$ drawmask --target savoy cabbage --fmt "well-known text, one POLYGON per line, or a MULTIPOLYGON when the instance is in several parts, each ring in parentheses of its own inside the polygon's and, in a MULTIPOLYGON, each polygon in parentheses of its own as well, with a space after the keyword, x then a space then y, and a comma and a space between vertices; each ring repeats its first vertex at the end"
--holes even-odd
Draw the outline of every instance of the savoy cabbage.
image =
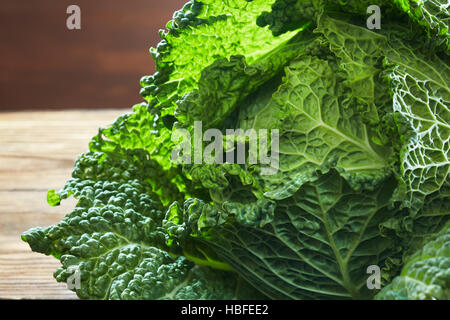
POLYGON ((151 52, 158 71, 141 79, 143 103, 134 106, 133 111, 120 117, 110 127, 102 128, 89 144, 89 150, 78 158, 71 178, 60 192, 48 191, 48 202, 53 206, 71 195, 78 199, 77 207, 56 225, 28 230, 22 236, 32 250, 56 257, 63 265, 54 273, 57 281, 68 282, 75 267, 80 273, 80 285, 73 288, 80 298, 91 299, 372 299, 450 299, 449 233, 450 201, 450 127, 449 4, 444 0, 364 0, 360 1, 316 0, 192 0, 181 9, 160 33, 162 40, 151 52), (176 144, 172 134, 180 128, 192 133, 197 121, 202 121, 203 129, 216 128, 230 141, 227 129, 279 130, 278 164, 272 174, 264 174, 264 165, 250 161, 248 152, 243 163, 180 163, 170 159, 176 144), (366 27, 367 8, 376 4, 382 11, 381 30, 366 27), (381 290, 367 286, 369 266, 379 266, 381 290))

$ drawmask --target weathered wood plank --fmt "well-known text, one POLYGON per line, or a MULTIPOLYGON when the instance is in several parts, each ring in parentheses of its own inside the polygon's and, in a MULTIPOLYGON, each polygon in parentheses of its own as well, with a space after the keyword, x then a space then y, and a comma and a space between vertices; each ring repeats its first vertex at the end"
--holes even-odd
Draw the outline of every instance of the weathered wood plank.
POLYGON ((64 183, 70 176, 74 161, 79 154, 87 150, 88 142, 97 133, 98 127, 110 124, 115 118, 128 110, 109 111, 32 112, 0 113, 0 284, 0 299, 71 299, 76 298, 75 294, 67 289, 65 284, 57 283, 53 277, 53 273, 60 265, 56 259, 32 252, 26 243, 21 241, 20 236, 22 232, 36 226, 46 226, 56 223, 75 206, 75 200, 71 199, 64 201, 60 207, 50 207, 46 202, 47 189, 57 189, 62 187, 64 183))
POLYGON ((53 277, 53 273, 60 264, 56 259, 32 253, 26 243, 20 241, 20 235, 12 235, 10 236, 0 236, 0 298, 17 299, 71 299, 76 298, 75 294, 67 289, 66 285, 61 283, 57 283, 53 277))

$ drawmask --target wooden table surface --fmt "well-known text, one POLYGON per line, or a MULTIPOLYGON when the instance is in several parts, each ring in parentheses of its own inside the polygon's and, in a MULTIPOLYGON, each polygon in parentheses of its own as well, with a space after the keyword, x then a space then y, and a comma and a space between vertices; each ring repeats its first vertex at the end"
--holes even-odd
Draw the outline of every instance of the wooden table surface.
POLYGON ((21 233, 32 227, 54 225, 75 206, 74 199, 65 200, 60 207, 50 207, 46 202, 47 189, 60 189, 71 174, 72 168, 77 155, 87 150, 90 138, 96 134, 99 126, 105 126, 113 122, 116 117, 129 110, 107 110, 105 111, 76 111, 0 113, 0 299, 73 299, 77 296, 67 289, 65 284, 57 283, 53 277, 53 273, 60 264, 55 258, 32 252, 27 244, 20 239, 21 233))

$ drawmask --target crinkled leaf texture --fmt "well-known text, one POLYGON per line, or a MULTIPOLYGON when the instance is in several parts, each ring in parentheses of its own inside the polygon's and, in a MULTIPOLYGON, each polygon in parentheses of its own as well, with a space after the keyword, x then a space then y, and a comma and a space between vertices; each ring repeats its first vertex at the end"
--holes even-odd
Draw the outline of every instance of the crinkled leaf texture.
POLYGON ((442 44, 445 50, 450 50, 450 10, 449 12, 450 3, 446 0, 394 0, 393 2, 410 16, 412 20, 413 20, 425 28, 429 35, 436 38, 437 47, 442 44))
POLYGON ((376 299, 383 300, 450 300, 450 224, 447 224, 441 231, 425 241, 423 247, 409 257, 400 275, 393 280, 394 281, 384 288, 377 294, 376 299))
POLYGON ((403 19, 401 12, 408 15, 411 21, 424 28, 428 35, 432 40, 432 46, 446 51, 450 49, 450 14, 449 9, 450 5, 447 0, 362 0, 354 1, 350 0, 346 1, 338 0, 276 0, 272 5, 270 12, 264 12, 259 16, 257 21, 260 26, 264 26, 269 25, 270 30, 276 35, 280 35, 289 30, 294 30, 309 22, 314 23, 316 18, 321 15, 324 11, 347 13, 358 16, 367 17, 367 10, 370 6, 375 5, 379 6, 383 14, 384 20, 392 19, 397 20, 403 19))
MULTIPOLYGON (((382 284, 386 285, 401 270, 403 253, 410 253, 426 237, 441 229, 450 216, 449 145, 449 117, 448 6, 439 0, 418 1, 252 0, 192 0, 182 8, 160 33, 162 40, 151 52, 156 64, 157 73, 141 78, 142 94, 146 101, 98 132, 89 145, 89 151, 78 158, 72 176, 61 191, 48 193, 48 202, 53 205, 72 195, 80 202, 58 225, 26 231, 22 236, 33 250, 59 258, 63 265, 54 273, 58 281, 68 281, 74 268, 81 272, 81 288, 75 290, 80 297, 94 299, 211 299, 256 298, 328 299, 371 298, 377 292, 366 288, 367 266, 378 265, 382 270, 382 284), (244 154, 245 163, 181 164, 170 159, 175 143, 171 138, 175 129, 182 128, 192 132, 195 121, 203 121, 203 129, 216 128, 224 134, 224 152, 231 152, 230 141, 248 146, 252 139, 227 134, 226 129, 279 129, 279 150, 274 157, 279 163, 260 164, 249 161, 250 152, 244 154), (380 5, 383 11, 382 30, 367 30, 366 6, 370 4, 380 5), (274 169, 273 175, 262 174, 265 169, 274 169)), ((445 260, 420 256, 426 264, 408 264, 402 274, 387 291, 397 292, 389 297, 424 298, 447 297, 448 284, 445 260), (426 273, 417 275, 424 284, 410 284, 417 268, 426 273), (436 280, 429 278, 435 270, 436 280)), ((447 255, 448 239, 442 234, 424 252, 436 251, 439 257, 447 255)))
POLYGON ((263 297, 234 273, 197 266, 181 254, 179 247, 167 245, 168 235, 167 231, 161 227, 165 214, 162 206, 151 198, 139 180, 131 180, 124 182, 97 181, 73 179, 66 186, 64 192, 73 193, 79 200, 78 206, 57 225, 44 228, 34 228, 24 233, 21 238, 27 242, 34 251, 54 256, 60 260, 62 265, 54 274, 57 281, 70 283, 80 298, 89 299, 247 299, 263 297), (77 288, 75 277, 78 273, 81 284, 77 288))
MULTIPOLYGON (((289 197, 305 183, 315 177, 317 170, 325 173, 331 168, 337 168, 356 189, 364 185, 375 185, 386 177, 388 167, 389 149, 378 148, 371 143, 370 135, 362 118, 354 110, 355 106, 350 105, 345 99, 344 95, 339 95, 341 88, 335 75, 337 66, 315 57, 304 57, 292 62, 285 70, 286 75, 282 84, 273 96, 273 100, 264 108, 257 112, 276 112, 280 133, 280 156, 279 170, 276 174, 263 177, 265 189, 265 196, 275 199, 283 199, 289 197)), ((261 116, 261 120, 254 124, 253 128, 258 129, 266 127, 266 123, 261 116)))
MULTIPOLYGON (((401 151, 401 178, 406 186, 406 196, 403 202, 415 213, 419 210, 427 197, 440 193, 440 189, 450 187, 450 108, 450 91, 449 87, 450 79, 450 68, 447 63, 436 56, 427 56, 420 51, 420 46, 407 46, 399 37, 391 35, 386 55, 386 64, 393 64, 392 71, 387 75, 391 83, 393 98, 393 108, 397 116, 397 122, 401 128, 404 145, 401 151)), ((448 197, 448 193, 442 192, 441 196, 448 197)))
MULTIPOLYGON (((230 265, 269 297, 277 299, 333 299, 370 298, 373 294, 366 286, 367 275, 366 270, 369 265, 383 265, 389 257, 397 255, 399 248, 395 246, 395 238, 382 237, 377 226, 393 213, 388 206, 396 182, 388 180, 383 186, 372 192, 354 191, 338 173, 332 171, 312 182, 306 184, 290 198, 268 206, 263 210, 263 203, 258 203, 262 213, 257 217, 257 221, 265 221, 262 227, 242 219, 236 224, 220 224, 220 219, 213 218, 219 216, 226 217, 226 213, 241 214, 247 206, 250 212, 256 212, 252 205, 225 203, 222 207, 222 213, 211 214, 212 208, 203 209, 204 204, 197 202, 200 219, 206 221, 208 225, 218 224, 212 232, 205 231, 207 241, 230 265)), ((198 230, 203 229, 197 225, 198 230)))
POLYGON ((250 63, 292 37, 296 33, 287 33, 275 38, 269 30, 258 27, 255 22, 258 15, 263 11, 269 9, 274 0, 235 0, 227 1, 205 0, 200 1, 194 0, 188 2, 183 9, 174 14, 174 20, 167 24, 168 31, 160 33, 162 40, 156 48, 150 49, 158 70, 154 75, 145 77, 141 81, 143 88, 141 92, 152 108, 160 111, 162 116, 173 115, 177 106, 176 101, 197 87, 197 83, 203 70, 219 58, 228 58, 232 55, 244 55, 250 63))
MULTIPOLYGON (((424 49, 408 35, 402 39, 402 47, 397 44, 400 31, 395 29, 377 33, 345 21, 323 15, 318 18, 316 33, 322 34, 287 64, 282 78, 274 86, 264 85, 238 105, 236 128, 280 128, 280 166, 277 175, 259 176, 258 166, 247 165, 247 176, 234 167, 201 165, 194 168, 215 202, 211 205, 195 199, 186 201, 192 226, 188 227, 215 249, 217 253, 237 271, 271 298, 314 299, 371 298, 376 292, 367 288, 367 269, 371 264, 382 267, 384 284, 397 272, 402 252, 408 250, 407 242, 396 236, 422 238, 448 220, 448 177, 447 108, 447 89, 439 79, 449 75, 447 63, 432 53, 426 58, 424 49), (422 72, 411 78, 427 81, 423 91, 432 107, 430 115, 440 118, 439 136, 422 142, 428 148, 435 142, 441 151, 427 157, 423 167, 433 183, 418 178, 417 187, 431 189, 422 198, 416 196, 416 203, 407 202, 406 194, 415 193, 413 185, 403 182, 409 177, 396 167, 411 154, 404 149, 424 136, 417 136, 398 106, 398 93, 405 94, 390 77, 409 61, 408 69, 415 69, 414 65, 422 66, 422 72), (434 73, 439 69, 445 72, 444 76, 434 73), (441 174, 432 168, 442 166, 441 174), (430 85, 438 80, 436 88, 430 85)), ((414 117, 423 110, 419 108, 409 115, 414 117)))
MULTIPOLYGON (((80 298, 89 299, 248 299, 262 297, 259 293, 238 276, 224 263, 215 260, 213 255, 205 256, 196 250, 197 246, 184 237, 184 247, 174 240, 169 229, 162 227, 166 216, 165 201, 183 201, 183 197, 175 182, 181 177, 175 169, 164 170, 144 149, 129 149, 125 147, 134 140, 128 135, 127 126, 117 130, 115 126, 122 123, 123 117, 107 130, 114 133, 111 137, 124 137, 115 141, 105 141, 99 134, 91 144, 91 149, 103 151, 88 152, 80 156, 75 165, 72 177, 59 192, 49 191, 48 200, 51 205, 58 205, 60 201, 73 195, 78 201, 76 208, 56 225, 45 228, 35 228, 23 233, 22 238, 34 251, 53 256, 60 260, 62 265, 54 274, 56 281, 73 283, 75 272, 79 272, 81 282, 78 288, 72 287, 80 298), (186 258, 185 253, 199 262, 202 266, 197 265, 186 258), (210 269, 209 265, 220 266, 222 270, 210 269)), ((125 117, 134 117, 139 114, 140 106, 136 106, 137 113, 125 117)))

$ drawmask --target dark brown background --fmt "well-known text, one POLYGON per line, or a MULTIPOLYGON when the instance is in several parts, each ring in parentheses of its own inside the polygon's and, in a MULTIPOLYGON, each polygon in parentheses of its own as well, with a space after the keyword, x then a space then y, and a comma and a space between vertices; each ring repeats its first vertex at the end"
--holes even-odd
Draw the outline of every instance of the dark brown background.
POLYGON ((75 0, 70 1, 54 0, 0 0, 0 110, 27 110, 73 108, 126 108, 142 100, 139 94, 139 80, 142 75, 154 73, 154 64, 148 51, 149 47, 156 46, 160 39, 158 33, 172 17, 173 12, 181 8, 187 0, 75 0), (81 30, 68 30, 66 26, 66 9, 71 3, 81 7, 81 30))

